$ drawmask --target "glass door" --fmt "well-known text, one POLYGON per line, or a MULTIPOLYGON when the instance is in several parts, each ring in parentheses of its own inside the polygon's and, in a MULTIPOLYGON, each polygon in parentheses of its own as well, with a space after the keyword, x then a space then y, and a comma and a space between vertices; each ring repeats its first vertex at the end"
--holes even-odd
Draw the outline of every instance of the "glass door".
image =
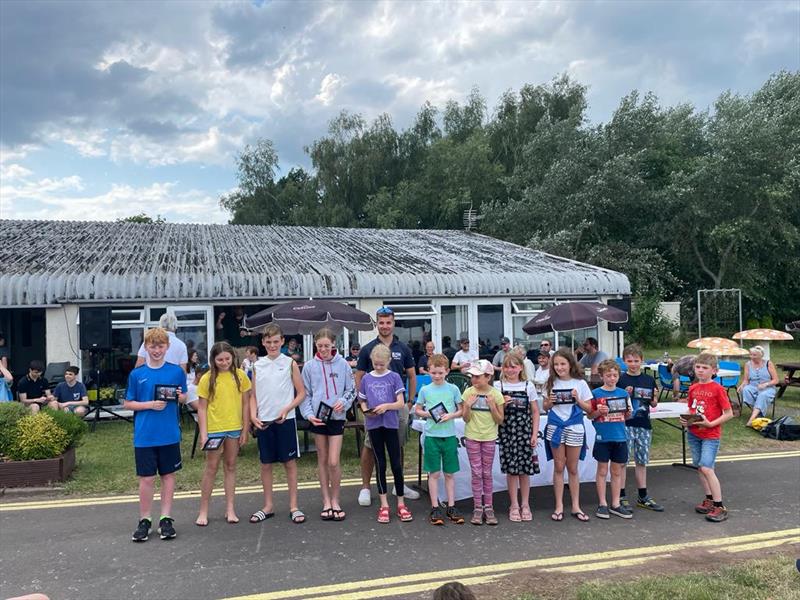
POLYGON ((213 305, 201 305, 199 306, 173 306, 167 307, 167 312, 174 314, 178 321, 178 329, 175 335, 186 344, 188 355, 194 351, 198 352, 201 364, 208 362, 210 346, 213 340, 213 305))
POLYGON ((435 352, 445 354, 451 361, 459 347, 459 340, 464 337, 470 338, 469 307, 469 302, 461 302, 457 303, 439 303, 439 318, 433 320, 432 327, 433 339, 436 345, 435 352))

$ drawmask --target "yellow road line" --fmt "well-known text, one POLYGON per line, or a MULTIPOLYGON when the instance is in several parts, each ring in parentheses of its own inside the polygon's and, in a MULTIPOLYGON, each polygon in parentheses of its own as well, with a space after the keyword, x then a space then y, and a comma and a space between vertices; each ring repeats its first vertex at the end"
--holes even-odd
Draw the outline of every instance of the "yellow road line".
MULTIPOLYGON (((399 586, 377 590, 369 590, 340 594, 317 596, 307 596, 307 600, 368 600, 374 598, 382 598, 430 591, 435 589, 444 583, 453 580, 448 576, 442 577, 440 573, 440 578, 436 580, 423 583, 399 586)), ((476 585, 490 583, 510 573, 498 573, 493 575, 472 577, 459 579, 460 582, 465 585, 476 585)))
POLYGON ((793 544, 800 543, 800 538, 789 538, 773 540, 767 540, 760 542, 747 543, 709 551, 714 553, 723 552, 735 553, 761 549, 786 544, 793 544))
MULTIPOLYGON (((720 538, 610 551, 587 554, 560 556, 452 569, 447 572, 446 577, 450 580, 512 572, 530 568, 553 567, 562 567, 566 564, 606 562, 616 559, 628 560, 632 552, 662 555, 690 548, 716 547, 763 541, 765 536, 772 536, 780 539, 800 535, 800 528, 790 529, 720 538)), ((399 585, 405 585, 425 581, 442 581, 442 571, 432 571, 395 576, 284 590, 234 597, 226 600, 281 600, 289 598, 300 598, 314 594, 333 595, 338 597, 347 592, 360 592, 376 588, 386 588, 399 585)))
POLYGON ((621 560, 617 560, 612 563, 605 562, 601 562, 593 564, 580 564, 555 567, 542 569, 543 571, 550 572, 573 573, 594 571, 638 565, 652 560, 668 558, 672 556, 671 554, 660 554, 658 555, 621 560))

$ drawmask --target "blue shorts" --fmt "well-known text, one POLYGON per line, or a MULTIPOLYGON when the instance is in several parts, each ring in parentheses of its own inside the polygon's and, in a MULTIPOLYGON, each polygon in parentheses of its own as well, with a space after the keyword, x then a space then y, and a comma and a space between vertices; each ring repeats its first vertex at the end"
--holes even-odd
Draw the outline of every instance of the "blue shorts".
POLYGON ((278 462, 283 463, 298 459, 300 455, 297 437, 296 423, 294 418, 287 419, 282 423, 269 423, 264 430, 255 430, 259 453, 259 459, 262 464, 269 464, 278 462))
POLYGON ((652 430, 641 427, 631 426, 627 426, 626 431, 629 454, 633 456, 635 464, 640 465, 647 465, 649 462, 649 454, 652 441, 652 430))
POLYGON ((239 439, 241 435, 241 430, 232 430, 230 431, 208 433, 208 438, 224 438, 239 439))
POLYGON ((628 462, 628 447, 627 442, 616 441, 602 442, 595 441, 593 452, 593 456, 598 463, 606 463, 610 461, 614 463, 625 464, 628 462))
POLYGON ((309 429, 312 433, 327 436, 332 436, 343 435, 345 422, 344 420, 331 420, 320 426, 310 425, 309 429))
POLYGON ((714 468, 717 454, 720 446, 720 438, 706 439, 700 438, 689 431, 687 433, 687 440, 691 453, 693 466, 698 467, 714 468))
POLYGON ((172 473, 182 468, 180 442, 175 444, 147 447, 134 447, 135 454, 136 474, 140 477, 149 477, 153 476, 157 473, 161 476, 172 473))

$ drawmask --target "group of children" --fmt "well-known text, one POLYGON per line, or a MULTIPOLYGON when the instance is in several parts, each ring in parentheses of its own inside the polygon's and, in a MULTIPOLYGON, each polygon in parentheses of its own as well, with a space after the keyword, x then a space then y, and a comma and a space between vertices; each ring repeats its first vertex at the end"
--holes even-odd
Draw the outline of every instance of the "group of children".
MULTIPOLYGON (((298 407, 315 437, 322 501, 321 520, 342 521, 347 517, 340 503, 341 468, 339 462, 346 413, 357 400, 376 460, 379 499, 378 523, 390 522, 386 472, 390 467, 396 490, 404 490, 398 412, 406 402, 403 381, 389 366, 392 357, 388 347, 378 343, 371 352, 373 370, 364 376, 356 390, 351 366, 336 351, 334 333, 324 328, 314 336, 316 355, 300 370, 295 360, 280 351, 285 340, 278 325, 268 325, 261 338, 267 355, 252 361, 249 375, 237 367, 234 349, 226 341, 213 344, 208 369, 197 385, 200 444, 207 454, 196 526, 208 525, 210 499, 219 465, 223 461, 226 522, 238 524, 235 502, 236 460, 240 449, 252 434, 258 442, 264 505, 248 519, 253 524, 273 517, 273 464, 282 463, 286 472, 290 520, 298 525, 306 520, 297 500, 297 460, 299 456, 295 411, 298 407)), ((474 507, 470 522, 475 525, 498 525, 493 506, 492 467, 497 446, 510 497, 509 521, 532 521, 529 477, 539 472, 538 443, 541 399, 533 383, 526 378, 523 360, 512 352, 503 359, 500 381, 494 381, 494 366, 487 360, 478 360, 467 369, 472 384, 463 393, 446 380, 450 362, 444 354, 433 354, 427 363, 432 382, 419 390, 414 414, 424 420, 424 470, 429 474, 430 522, 437 525, 466 522, 455 505, 455 474, 459 468, 455 418, 462 417, 465 423, 464 439, 470 466, 474 507), (442 477, 447 503, 439 505, 439 488, 442 477)), ((624 490, 629 451, 633 453, 638 494, 637 506, 657 511, 664 510, 647 494, 646 473, 651 437, 649 409, 656 400, 654 379, 642 373, 642 350, 631 345, 622 353, 628 371, 621 376, 618 363, 607 359, 599 365, 603 386, 591 392, 571 351, 563 348, 554 353, 542 403, 549 417, 544 434, 547 457, 553 460, 554 522, 563 520, 564 468, 568 471, 572 516, 582 522, 590 519, 580 508, 578 464, 587 449, 583 417, 587 414, 597 428, 593 454, 597 462, 598 518, 633 517, 624 490), (606 478, 611 464, 611 503, 606 502, 606 478)), ((164 362, 169 340, 166 330, 155 328, 145 332, 146 363, 131 372, 124 407, 135 412, 134 449, 140 496, 140 519, 131 539, 138 542, 147 541, 153 524, 152 509, 156 475, 161 476, 161 512, 158 531, 162 540, 176 537, 171 510, 176 471, 181 468, 179 406, 186 398, 186 375, 179 366, 164 362)), ((712 381, 717 359, 702 353, 696 360, 697 383, 689 389, 687 415, 680 423, 689 428, 688 441, 707 497, 695 509, 714 522, 727 518, 714 465, 722 424, 733 415, 724 389, 712 381)), ((394 514, 403 523, 414 519, 401 494, 394 514)))

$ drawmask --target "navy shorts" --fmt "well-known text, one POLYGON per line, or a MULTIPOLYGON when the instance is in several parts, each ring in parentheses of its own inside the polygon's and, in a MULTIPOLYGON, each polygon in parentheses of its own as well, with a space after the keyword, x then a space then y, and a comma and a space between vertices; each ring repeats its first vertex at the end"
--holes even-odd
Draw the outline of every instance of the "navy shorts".
POLYGON ((593 456, 597 462, 606 463, 610 461, 614 463, 627 464, 628 460, 628 448, 627 441, 623 442, 600 442, 596 441, 593 450, 593 456))
POLYGON ((320 426, 310 425, 309 431, 316 434, 331 436, 343 435, 345 420, 331 420, 320 426))
POLYGON ((144 477, 149 477, 158 474, 162 476, 180 470, 182 467, 180 443, 149 447, 138 447, 134 448, 135 453, 136 471, 137 476, 144 477))
POLYGON ((264 430, 255 430, 259 453, 260 462, 265 465, 277 462, 284 463, 300 457, 295 419, 286 419, 283 423, 269 423, 264 430))

